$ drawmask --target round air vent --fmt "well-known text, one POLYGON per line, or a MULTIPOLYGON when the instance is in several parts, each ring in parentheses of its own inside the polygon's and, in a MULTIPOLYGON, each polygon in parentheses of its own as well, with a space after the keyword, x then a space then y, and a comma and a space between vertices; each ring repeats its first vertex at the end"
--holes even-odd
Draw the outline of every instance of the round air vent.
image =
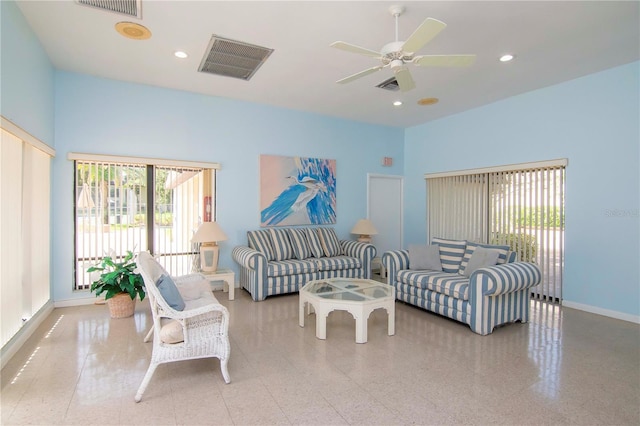
POLYGON ((147 39, 151 37, 151 32, 145 27, 139 24, 131 22, 120 22, 115 25, 116 31, 125 37, 132 39, 141 40, 147 39))

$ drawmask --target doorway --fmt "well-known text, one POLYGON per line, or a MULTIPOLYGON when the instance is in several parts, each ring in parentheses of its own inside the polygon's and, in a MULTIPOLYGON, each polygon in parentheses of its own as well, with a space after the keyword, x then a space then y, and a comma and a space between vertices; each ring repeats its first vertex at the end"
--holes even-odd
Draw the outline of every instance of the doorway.
POLYGON ((387 251, 402 249, 403 233, 403 176, 368 174, 367 191, 368 195, 367 216, 372 222, 379 233, 372 238, 372 244, 376 246, 377 254, 372 263, 373 270, 379 270, 382 278, 386 276, 381 262, 382 254, 387 251))

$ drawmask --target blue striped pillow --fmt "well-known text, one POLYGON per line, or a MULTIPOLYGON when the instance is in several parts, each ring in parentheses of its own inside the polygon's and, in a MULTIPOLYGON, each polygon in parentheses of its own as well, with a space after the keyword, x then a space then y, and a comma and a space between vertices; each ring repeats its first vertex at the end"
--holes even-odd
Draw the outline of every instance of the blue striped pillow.
POLYGON ((322 247, 316 228, 304 228, 307 239, 308 246, 310 250, 312 255, 317 258, 320 258, 324 256, 323 248, 322 247))
POLYGON ((328 257, 338 256, 342 254, 342 249, 339 242, 338 238, 333 228, 318 228, 318 233, 319 237, 324 253, 328 257))
POLYGON ((259 251, 265 255, 268 261, 274 260, 275 258, 272 246, 270 234, 267 230, 257 230, 255 231, 248 231, 247 233, 248 245, 255 250, 259 251))
POLYGON ((464 255, 467 242, 464 240, 451 240, 439 238, 432 238, 432 244, 439 246, 440 258, 443 272, 452 273, 458 273, 464 255))
POLYGON ((496 250, 499 254, 497 264, 502 264, 507 263, 507 258, 510 248, 508 245, 492 245, 473 242, 467 242, 466 248, 459 270, 459 274, 465 275, 465 271, 469 261, 477 247, 481 247, 496 250))
POLYGON ((303 229, 289 228, 287 230, 291 244, 294 254, 297 259, 302 260, 311 257, 311 251, 308 246, 306 237, 303 229))
POLYGON ((287 260, 293 258, 294 253, 289 238, 288 234, 285 229, 278 229, 270 228, 269 231, 271 238, 272 246, 274 250, 274 260, 278 261, 287 260))

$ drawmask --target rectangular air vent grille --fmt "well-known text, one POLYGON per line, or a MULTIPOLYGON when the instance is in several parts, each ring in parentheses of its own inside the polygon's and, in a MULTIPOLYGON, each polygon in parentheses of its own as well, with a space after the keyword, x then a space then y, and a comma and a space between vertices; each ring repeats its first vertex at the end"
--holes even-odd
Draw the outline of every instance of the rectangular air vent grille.
POLYGON ((213 35, 211 40, 199 67, 198 71, 208 73, 247 80, 249 80, 272 53, 274 49, 270 49, 213 35))
POLYGON ((137 18, 142 20, 141 5, 141 0, 76 0, 76 3, 87 6, 121 14, 137 18))
POLYGON ((388 79, 377 85, 376 86, 376 87, 387 90, 393 91, 397 91, 399 90, 399 86, 395 77, 392 77, 388 79))

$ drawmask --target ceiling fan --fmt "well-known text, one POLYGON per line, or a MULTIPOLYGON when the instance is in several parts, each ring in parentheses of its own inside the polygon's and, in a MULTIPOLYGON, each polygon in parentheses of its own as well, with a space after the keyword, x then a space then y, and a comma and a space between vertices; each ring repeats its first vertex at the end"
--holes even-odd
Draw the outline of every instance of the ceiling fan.
POLYGON ((475 60, 476 55, 426 55, 414 56, 416 52, 434 38, 447 26, 444 22, 431 18, 427 18, 413 33, 406 41, 398 41, 398 17, 405 11, 403 6, 390 6, 389 11, 395 18, 395 41, 387 44, 378 52, 341 41, 334 42, 330 46, 346 51, 376 58, 381 61, 381 64, 341 79, 335 83, 345 84, 385 68, 389 68, 394 72, 400 91, 405 92, 415 88, 415 83, 407 66, 410 63, 420 66, 463 67, 470 66, 475 60))

